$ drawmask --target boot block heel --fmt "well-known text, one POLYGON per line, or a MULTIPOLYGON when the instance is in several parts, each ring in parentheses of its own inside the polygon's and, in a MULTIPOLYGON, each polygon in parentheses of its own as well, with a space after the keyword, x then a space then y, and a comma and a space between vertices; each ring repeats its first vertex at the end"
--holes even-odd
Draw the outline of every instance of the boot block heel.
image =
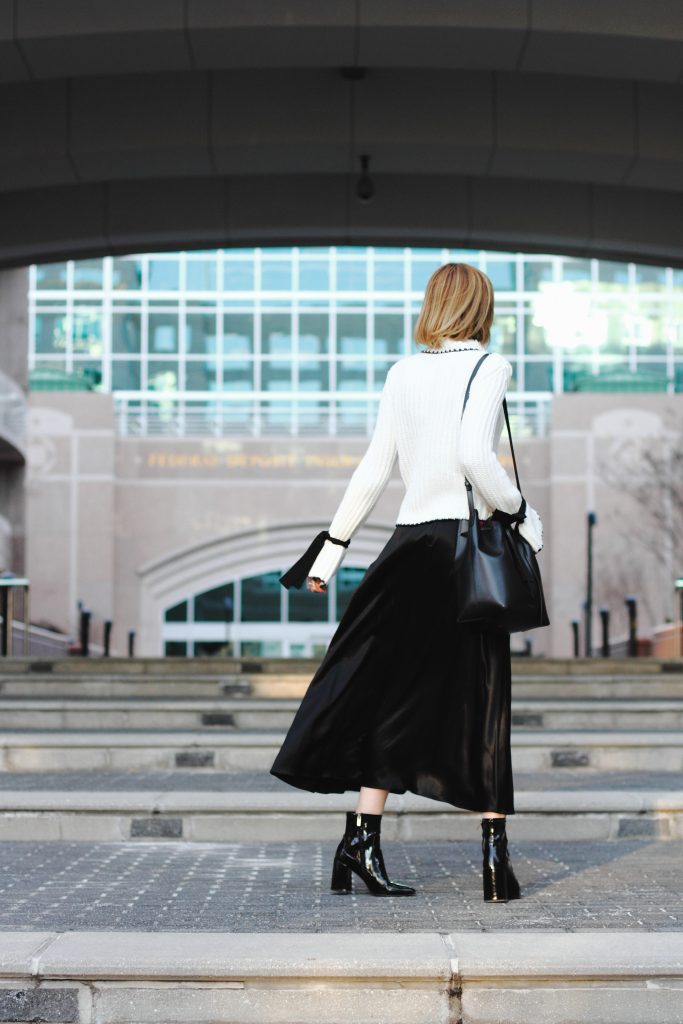
POLYGON ((351 869, 337 858, 335 857, 333 864, 333 868, 330 887, 330 890, 341 893, 347 893, 352 891, 351 869))

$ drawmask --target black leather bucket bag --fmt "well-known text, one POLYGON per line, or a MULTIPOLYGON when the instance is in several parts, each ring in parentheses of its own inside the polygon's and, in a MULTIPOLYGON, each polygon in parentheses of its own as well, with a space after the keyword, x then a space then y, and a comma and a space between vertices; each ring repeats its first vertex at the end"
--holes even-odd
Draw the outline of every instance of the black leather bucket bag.
MULTIPOLYGON (((526 502, 524 498, 517 512, 509 514, 497 509, 487 520, 480 520, 474 504, 471 482, 465 478, 469 509, 469 520, 463 520, 456 539, 454 583, 456 590, 457 622, 477 623, 511 633, 549 625, 540 571, 533 548, 519 532, 519 524, 525 518, 526 502)), ((506 400, 502 400, 518 490, 521 490, 512 440, 506 400)), ((472 381, 483 361, 490 353, 485 353, 477 362, 469 379, 464 397, 461 419, 468 399, 472 381)))

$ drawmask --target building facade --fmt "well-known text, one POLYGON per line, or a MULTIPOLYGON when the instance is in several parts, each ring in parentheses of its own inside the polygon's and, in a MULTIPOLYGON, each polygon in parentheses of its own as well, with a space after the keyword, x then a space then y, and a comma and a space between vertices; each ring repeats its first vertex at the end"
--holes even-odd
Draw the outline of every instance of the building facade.
MULTIPOLYGON (((666 562, 629 554, 633 569, 614 574, 626 504, 640 505, 625 465, 623 487, 609 475, 614 446, 624 437, 676 448, 683 387, 683 271, 677 268, 515 253, 334 246, 129 255, 30 267, 29 301, 30 373, 29 558, 44 623, 75 632, 78 601, 92 609, 95 634, 106 618, 113 620, 113 652, 124 653, 127 630, 136 630, 136 653, 182 655, 219 653, 284 656, 322 653, 354 588, 390 533, 403 489, 397 473, 357 534, 327 596, 282 588, 277 577, 331 519, 349 476, 367 446, 384 377, 391 362, 417 349, 411 333, 429 274, 449 259, 476 264, 490 276, 497 293, 491 345, 514 365, 509 402, 523 490, 544 519, 547 541, 539 558, 550 603, 551 627, 529 635, 533 653, 568 654, 571 618, 580 618, 584 581, 586 511, 596 509, 602 532, 596 562, 596 606, 607 601, 613 609, 613 634, 624 632, 623 595, 641 589, 641 627, 663 622, 670 612, 668 579, 679 573, 675 543, 666 562)), ((501 459, 512 470, 506 443, 501 442, 501 459)))

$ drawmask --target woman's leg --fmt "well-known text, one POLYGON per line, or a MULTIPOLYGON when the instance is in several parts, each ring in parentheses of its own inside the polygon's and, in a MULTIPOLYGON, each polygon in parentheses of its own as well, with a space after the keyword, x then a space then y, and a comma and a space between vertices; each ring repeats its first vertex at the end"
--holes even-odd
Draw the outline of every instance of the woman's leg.
POLYGON ((501 817, 505 817, 504 813, 490 811, 488 812, 482 812, 482 816, 488 818, 501 817))
POLYGON ((382 814, 389 790, 361 786, 357 803, 356 812, 361 812, 369 814, 382 814))

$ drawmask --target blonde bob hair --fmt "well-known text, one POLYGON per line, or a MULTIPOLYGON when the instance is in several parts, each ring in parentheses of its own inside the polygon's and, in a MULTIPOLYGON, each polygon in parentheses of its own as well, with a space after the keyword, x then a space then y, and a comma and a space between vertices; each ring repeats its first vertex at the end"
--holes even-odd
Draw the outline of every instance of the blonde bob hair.
POLYGON ((494 293, 492 284, 488 276, 475 267, 462 263, 447 263, 435 271, 428 280, 421 310, 415 325, 414 340, 418 343, 438 348, 441 339, 446 337, 458 340, 475 339, 483 343, 488 342, 494 311, 494 293))

